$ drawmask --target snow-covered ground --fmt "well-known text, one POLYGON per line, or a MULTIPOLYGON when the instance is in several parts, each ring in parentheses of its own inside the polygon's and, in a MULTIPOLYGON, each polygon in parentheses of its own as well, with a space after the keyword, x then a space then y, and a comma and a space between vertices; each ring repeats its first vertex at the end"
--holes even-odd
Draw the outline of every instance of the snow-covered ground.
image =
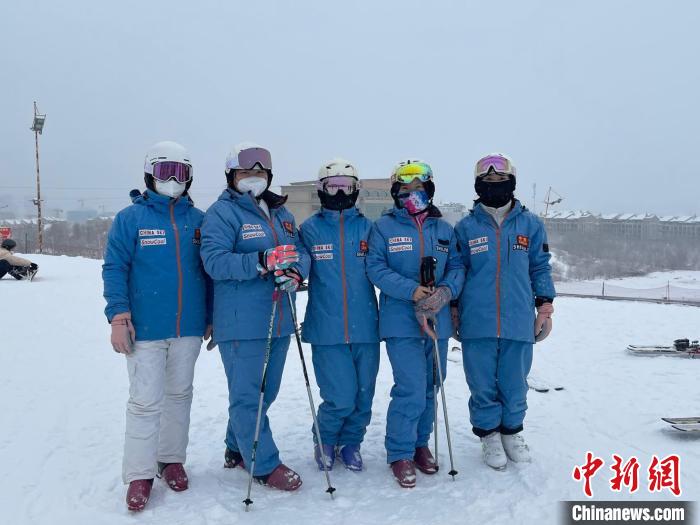
MULTIPOLYGON (((456 464, 459 474, 454 482, 444 473, 429 477, 420 474, 414 490, 400 489, 386 465, 383 443, 386 410, 392 383, 389 363, 383 353, 372 421, 363 449, 367 470, 358 474, 336 468, 331 475, 338 494, 334 502, 325 494, 324 477, 317 471, 311 455, 311 420, 297 352, 290 348, 280 395, 269 416, 284 461, 301 473, 305 484, 297 493, 287 494, 254 485, 252 512, 245 514, 242 502, 247 479, 243 471, 222 469, 227 401, 224 373, 217 351, 202 352, 197 365, 188 462, 191 490, 175 494, 157 479, 151 501, 143 514, 129 515, 124 504, 125 489, 120 478, 127 380, 124 358, 110 350, 101 294, 100 262, 80 258, 31 256, 42 268, 34 283, 0 280, 0 296, 3 306, 0 324, 0 460, 0 524, 180 524, 285 523, 384 524, 475 523, 504 524, 557 523, 558 501, 583 499, 582 486, 571 478, 574 465, 582 465, 589 449, 607 462, 592 482, 596 499, 673 499, 669 492, 648 494, 646 469, 653 455, 681 454, 682 499, 695 500, 700 492, 700 435, 679 434, 660 421, 661 416, 700 415, 700 361, 669 357, 647 358, 628 355, 623 348, 629 343, 666 343, 679 336, 697 337, 700 310, 693 307, 563 298, 556 301, 555 330, 548 340, 537 346, 534 368, 539 379, 561 382, 567 388, 562 392, 530 393, 526 432, 535 461, 529 465, 509 465, 505 472, 491 471, 481 463, 479 441, 471 434, 467 408, 468 393, 461 364, 450 360, 446 387, 456 464), (640 490, 633 495, 611 493, 609 486, 612 453, 640 459, 640 490)), ((447 463, 447 448, 442 431, 441 462, 447 463)), ((302 312, 306 297, 301 293, 298 306, 302 312)), ((304 346, 309 366, 311 349, 304 346)))

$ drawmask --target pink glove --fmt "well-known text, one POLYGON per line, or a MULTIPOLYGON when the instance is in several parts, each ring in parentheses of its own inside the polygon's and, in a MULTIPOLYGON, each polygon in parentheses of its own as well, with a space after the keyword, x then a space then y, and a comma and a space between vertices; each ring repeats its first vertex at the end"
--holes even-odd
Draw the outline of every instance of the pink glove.
POLYGON ((551 316, 554 312, 553 303, 545 303, 538 307, 537 308, 537 316, 535 320, 534 327, 535 342, 539 342, 545 339, 550 333, 552 329, 552 323, 551 316))
POLYGON ((130 354, 135 340, 135 330, 131 321, 131 317, 129 312, 116 314, 112 319, 111 324, 111 343, 115 352, 125 354, 130 354))
POLYGON ((303 279, 300 273, 293 268, 282 270, 276 270, 274 273, 276 287, 283 292, 288 292, 292 293, 296 291, 302 283, 303 279))
POLYGON ((265 273, 276 270, 284 270, 290 267, 295 263, 299 261, 299 255, 295 245, 280 245, 273 248, 265 250, 262 254, 261 261, 262 265, 261 273, 265 273))

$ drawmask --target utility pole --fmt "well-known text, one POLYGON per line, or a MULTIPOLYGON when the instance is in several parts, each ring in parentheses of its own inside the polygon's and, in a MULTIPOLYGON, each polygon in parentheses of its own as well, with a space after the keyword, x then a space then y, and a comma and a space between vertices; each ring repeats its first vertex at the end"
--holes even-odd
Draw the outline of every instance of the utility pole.
POLYGON ((35 150, 36 170, 37 192, 37 196, 35 200, 38 216, 38 243, 39 253, 43 253, 43 230, 42 207, 40 184, 39 144, 38 137, 42 133, 45 121, 46 115, 38 113, 37 104, 34 100, 34 115, 32 127, 30 129, 35 133, 35 150))

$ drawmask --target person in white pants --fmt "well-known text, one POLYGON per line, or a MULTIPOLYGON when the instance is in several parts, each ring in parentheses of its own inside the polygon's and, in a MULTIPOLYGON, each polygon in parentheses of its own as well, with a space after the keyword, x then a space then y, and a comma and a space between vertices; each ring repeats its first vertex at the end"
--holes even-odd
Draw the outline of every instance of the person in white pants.
POLYGON ((136 341, 131 353, 126 355, 130 386, 127 406, 125 442, 122 478, 127 484, 140 479, 154 479, 157 464, 184 464, 189 437, 190 410, 193 394, 194 367, 199 354, 202 341, 201 337, 183 337, 154 341, 136 341))
POLYGON ((147 189, 142 195, 138 190, 132 191, 133 204, 118 213, 110 230, 103 265, 104 296, 107 301, 105 312, 112 329, 111 342, 115 352, 125 354, 130 384, 122 475, 124 483, 129 484, 126 499, 128 510, 141 511, 149 500, 155 476, 162 477, 173 491, 182 491, 188 488, 189 482, 184 466, 188 441, 194 370, 202 340, 211 336, 211 312, 212 284, 205 272, 200 258, 201 226, 204 214, 194 206, 187 192, 192 182, 192 165, 185 149, 172 141, 155 144, 146 157, 144 169, 147 189))

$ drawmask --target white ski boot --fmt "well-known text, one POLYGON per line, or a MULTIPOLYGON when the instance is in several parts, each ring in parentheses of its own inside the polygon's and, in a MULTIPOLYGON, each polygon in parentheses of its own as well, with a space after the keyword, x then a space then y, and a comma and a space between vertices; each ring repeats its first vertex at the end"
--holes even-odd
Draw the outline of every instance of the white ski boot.
POLYGON ((484 461, 490 467, 497 470, 501 470, 505 469, 507 463, 507 459, 501 438, 501 434, 498 432, 493 432, 482 438, 481 439, 484 461))
POLYGON ((501 435, 502 443, 504 449, 507 456, 511 461, 521 463, 527 463, 531 461, 531 459, 528 446, 520 433, 509 435, 501 435))

